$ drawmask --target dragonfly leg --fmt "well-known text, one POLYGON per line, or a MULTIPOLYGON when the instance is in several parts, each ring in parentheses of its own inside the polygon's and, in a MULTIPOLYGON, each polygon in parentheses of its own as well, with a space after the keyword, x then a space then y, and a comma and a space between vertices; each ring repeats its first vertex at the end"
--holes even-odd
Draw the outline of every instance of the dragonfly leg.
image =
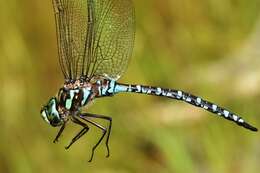
POLYGON ((89 128, 86 124, 82 122, 75 117, 73 117, 71 118, 72 122, 75 122, 73 123, 77 124, 83 127, 83 128, 71 141, 68 146, 65 147, 65 149, 69 149, 71 145, 79 139, 87 132, 88 132, 89 128))
POLYGON ((112 118, 107 116, 102 115, 98 115, 89 113, 84 113, 86 114, 82 114, 82 116, 90 117, 94 118, 103 119, 109 121, 109 124, 107 132, 108 132, 108 133, 105 144, 106 144, 107 152, 107 156, 105 157, 109 157, 110 156, 109 143, 110 136, 112 127, 112 118))
POLYGON ((58 133, 53 141, 53 143, 54 143, 58 142, 59 138, 61 135, 65 127, 65 122, 61 127, 58 133))
MULTIPOLYGON (((87 113, 85 113, 78 116, 80 117, 80 118, 86 121, 102 130, 103 134, 102 135, 98 141, 94 146, 92 149, 92 154, 90 159, 89 162, 91 162, 93 158, 95 150, 101 142, 106 134, 107 130, 106 128, 95 122, 89 119, 90 118, 98 118, 105 119, 109 120, 110 122, 109 130, 109 134, 110 134, 111 126, 112 119, 110 117, 103 116, 99 115, 95 115, 87 113), (111 121, 108 119, 110 118, 111 120, 111 121)), ((106 144, 108 152, 108 156, 107 157, 109 156, 109 150, 108 143, 107 141, 106 144)), ((109 138, 107 138, 107 140, 108 142, 109 138)))

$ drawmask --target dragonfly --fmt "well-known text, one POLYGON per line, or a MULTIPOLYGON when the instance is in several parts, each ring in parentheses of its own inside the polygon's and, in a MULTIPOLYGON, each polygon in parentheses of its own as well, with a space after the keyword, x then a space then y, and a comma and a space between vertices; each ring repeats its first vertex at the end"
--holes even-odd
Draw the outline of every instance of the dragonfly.
POLYGON ((57 143, 68 122, 72 122, 82 128, 75 136, 65 148, 68 149, 85 134, 89 131, 90 125, 96 127, 101 130, 102 134, 93 147, 89 161, 91 162, 97 148, 104 139, 107 152, 106 158, 110 156, 109 141, 112 125, 112 117, 85 112, 82 109, 90 104, 95 99, 114 96, 119 93, 134 93, 164 97, 185 102, 210 112, 220 117, 222 117, 252 131, 256 131, 258 129, 248 123, 238 115, 218 105, 184 91, 180 90, 149 86, 134 84, 126 84, 117 82, 126 69, 132 54, 135 36, 135 17, 134 8, 132 0, 52 0, 55 19, 58 50, 58 57, 61 70, 64 77, 64 83, 56 96, 51 98, 42 108, 40 112, 43 119, 52 126, 60 128, 53 142, 57 143), (95 121, 98 119, 108 123, 106 126, 95 121))

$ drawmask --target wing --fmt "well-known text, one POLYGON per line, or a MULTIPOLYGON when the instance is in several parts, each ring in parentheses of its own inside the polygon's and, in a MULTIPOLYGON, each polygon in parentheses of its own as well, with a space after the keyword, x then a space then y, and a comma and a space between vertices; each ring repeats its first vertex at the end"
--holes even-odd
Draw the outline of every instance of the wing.
POLYGON ((98 75, 107 76, 114 79, 118 79, 122 74, 126 68, 133 49, 134 37, 135 30, 134 25, 134 10, 132 0, 53 0, 56 24, 57 37, 59 57, 60 66, 66 80, 67 79, 76 79, 84 76, 90 78, 98 75))

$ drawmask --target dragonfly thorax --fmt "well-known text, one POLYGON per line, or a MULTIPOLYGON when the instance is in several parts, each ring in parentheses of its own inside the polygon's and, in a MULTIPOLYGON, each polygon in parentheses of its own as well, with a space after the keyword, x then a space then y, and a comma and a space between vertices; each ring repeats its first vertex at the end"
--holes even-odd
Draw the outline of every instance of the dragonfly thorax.
POLYGON ((63 87, 60 90, 58 94, 59 107, 62 109, 64 109, 71 112, 75 112, 79 111, 80 108, 86 105, 94 99, 98 93, 98 87, 96 83, 93 83, 88 81, 76 80, 75 82, 67 83, 65 83, 63 87))
POLYGON ((114 94, 115 82, 116 81, 100 77, 95 79, 89 80, 85 80, 80 79, 70 83, 65 83, 63 87, 61 88, 59 92, 58 97, 59 106, 66 109, 66 110, 73 111, 78 111, 81 107, 85 106, 93 100, 94 98, 106 96, 110 96, 114 94))

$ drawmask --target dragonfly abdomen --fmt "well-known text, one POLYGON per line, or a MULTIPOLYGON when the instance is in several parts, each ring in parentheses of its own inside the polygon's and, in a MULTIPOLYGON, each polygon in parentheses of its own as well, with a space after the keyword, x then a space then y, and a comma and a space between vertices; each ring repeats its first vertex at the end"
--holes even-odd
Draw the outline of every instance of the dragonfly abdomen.
POLYGON ((224 118, 232 121, 236 123, 240 126, 242 126, 253 131, 257 131, 258 130, 254 127, 245 122, 241 117, 231 112, 226 109, 219 106, 215 104, 205 100, 201 98, 188 93, 180 90, 168 89, 157 87, 138 85, 133 85, 119 84, 117 83, 114 88, 114 93, 125 92, 139 93, 143 94, 159 96, 166 97, 173 99, 180 100, 195 106, 198 107, 202 108, 210 112, 218 115, 224 118))

